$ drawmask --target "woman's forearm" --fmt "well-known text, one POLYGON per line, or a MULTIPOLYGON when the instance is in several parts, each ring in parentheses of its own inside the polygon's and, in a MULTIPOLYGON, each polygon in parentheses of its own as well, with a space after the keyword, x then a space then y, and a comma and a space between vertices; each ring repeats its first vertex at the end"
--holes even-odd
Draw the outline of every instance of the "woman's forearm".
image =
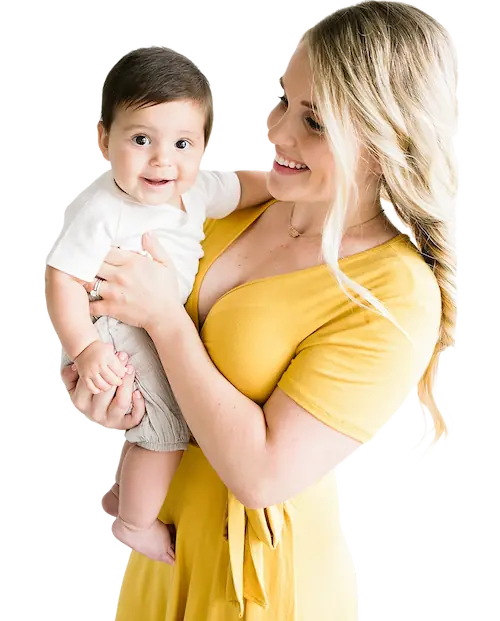
POLYGON ((159 325, 148 330, 154 342, 178 403, 193 434, 204 453, 222 480, 244 504, 251 505, 253 492, 262 472, 266 473, 267 441, 267 428, 263 410, 251 400, 239 392, 218 370, 209 357, 193 323, 183 310, 181 316, 175 322, 175 328, 159 325))

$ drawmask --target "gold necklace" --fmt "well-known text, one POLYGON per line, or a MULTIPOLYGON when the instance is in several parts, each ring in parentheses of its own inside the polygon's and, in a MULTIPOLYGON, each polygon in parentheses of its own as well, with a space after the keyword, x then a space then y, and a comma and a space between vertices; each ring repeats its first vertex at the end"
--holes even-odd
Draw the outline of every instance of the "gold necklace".
MULTIPOLYGON (((292 221, 295 205, 294 203, 291 210, 290 215, 288 229, 288 234, 291 238, 306 237, 315 237, 320 235, 323 233, 307 234, 301 233, 293 226, 292 221)), ((376 218, 384 212, 382 208, 376 215, 369 219, 365 221, 355 225, 350 226, 346 230, 364 225, 370 222, 376 218)))

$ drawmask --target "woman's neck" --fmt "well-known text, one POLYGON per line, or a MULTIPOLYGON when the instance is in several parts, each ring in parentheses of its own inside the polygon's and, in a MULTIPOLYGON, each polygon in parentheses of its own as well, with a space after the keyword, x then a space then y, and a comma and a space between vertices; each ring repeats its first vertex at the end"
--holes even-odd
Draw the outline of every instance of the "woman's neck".
MULTIPOLYGON (((305 235, 309 235, 320 234, 324 226, 325 221, 331 207, 330 203, 312 203, 299 202, 295 203, 288 203, 288 207, 293 217, 293 226, 299 231, 305 235)), ((344 226, 344 233, 351 235, 355 235, 367 227, 373 228, 379 222, 386 220, 381 205, 379 195, 352 208, 348 208, 345 219, 344 226)))

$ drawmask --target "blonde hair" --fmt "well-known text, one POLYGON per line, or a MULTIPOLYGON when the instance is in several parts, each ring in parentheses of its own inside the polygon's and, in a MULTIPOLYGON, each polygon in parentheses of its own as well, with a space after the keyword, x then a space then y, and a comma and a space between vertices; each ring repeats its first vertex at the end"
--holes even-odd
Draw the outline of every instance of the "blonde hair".
POLYGON ((418 385, 419 400, 432 415, 435 431, 434 442, 446 431, 446 425, 436 404, 433 392, 440 353, 455 342, 456 307, 454 229, 454 200, 456 192, 456 171, 453 155, 452 142, 456 127, 456 86, 457 76, 455 51, 447 31, 434 19, 419 9, 402 3, 368 1, 336 12, 323 20, 305 34, 303 40, 307 45, 313 76, 313 96, 336 162, 335 184, 336 194, 325 224, 322 243, 323 254, 337 280, 349 297, 348 288, 370 303, 372 309, 394 321, 380 302, 366 289, 343 274, 339 266, 339 251, 348 204, 357 204, 357 189, 354 178, 360 142, 364 143, 379 162, 382 173, 380 181, 381 196, 389 200, 403 223, 411 229, 422 255, 435 274, 441 292, 442 312, 439 337, 430 362, 418 385))

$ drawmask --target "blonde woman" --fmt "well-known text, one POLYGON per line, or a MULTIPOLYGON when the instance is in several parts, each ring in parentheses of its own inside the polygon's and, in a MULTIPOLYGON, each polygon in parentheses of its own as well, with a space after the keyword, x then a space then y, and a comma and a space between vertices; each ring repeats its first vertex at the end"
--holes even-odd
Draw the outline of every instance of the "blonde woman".
MULTIPOLYGON (((111 251, 100 271, 102 301, 93 304, 92 313, 109 315, 147 330, 155 343, 177 399, 194 437, 176 474, 158 519, 176 533, 176 559, 172 566, 132 553, 118 605, 117 621, 231 621, 242 618, 252 621, 353 621, 358 618, 355 571, 340 526, 334 468, 378 431, 418 383, 420 398, 434 416, 436 440, 446 429, 433 397, 433 384, 440 352, 452 344, 455 323, 453 230, 455 179, 451 146, 456 113, 454 49, 447 33, 433 18, 410 6, 388 2, 367 2, 333 13, 305 34, 280 81, 284 92, 268 119, 269 137, 277 153, 269 177, 269 190, 276 200, 208 223, 197 283, 185 308, 180 304, 173 269, 156 240, 146 236, 143 244, 156 261, 118 249, 111 251), (381 206, 380 196, 387 197, 416 238, 416 246, 390 223, 381 206)), ((133 369, 117 392, 92 396, 69 367, 62 374, 75 406, 90 418, 109 427, 127 429, 137 424, 145 410, 139 396, 132 393, 133 369)))

